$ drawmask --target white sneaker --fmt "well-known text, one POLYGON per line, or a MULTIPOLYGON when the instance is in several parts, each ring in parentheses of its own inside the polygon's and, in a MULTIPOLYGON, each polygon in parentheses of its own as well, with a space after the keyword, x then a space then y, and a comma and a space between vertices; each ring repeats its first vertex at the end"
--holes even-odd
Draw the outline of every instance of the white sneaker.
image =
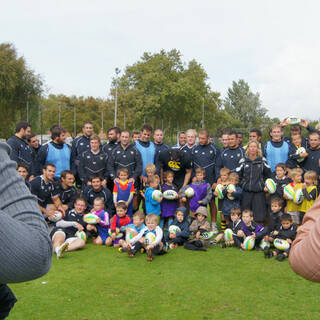
POLYGON ((213 234, 218 234, 219 232, 216 224, 212 223, 212 230, 213 234))
POLYGON ((57 248, 56 252, 57 256, 57 260, 58 259, 62 258, 64 251, 66 251, 68 249, 69 243, 65 242, 61 245, 61 246, 57 248))

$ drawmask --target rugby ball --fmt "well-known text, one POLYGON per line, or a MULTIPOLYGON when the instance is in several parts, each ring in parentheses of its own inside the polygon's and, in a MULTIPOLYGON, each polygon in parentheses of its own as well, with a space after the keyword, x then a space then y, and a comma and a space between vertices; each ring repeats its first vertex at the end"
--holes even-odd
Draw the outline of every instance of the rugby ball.
POLYGON ((87 241, 87 236, 85 232, 83 231, 77 231, 75 234, 76 237, 85 241, 87 241))
POLYGON ((96 215, 92 213, 89 213, 83 216, 83 221, 89 224, 97 224, 97 221, 99 217, 96 215))
POLYGON ((171 233, 174 233, 181 232, 181 230, 178 226, 174 225, 170 225, 168 230, 170 234, 171 233))
POLYGON ((286 123, 289 125, 296 125, 300 124, 301 120, 300 118, 294 117, 289 117, 286 119, 286 123))
POLYGON ((161 191, 157 190, 154 190, 152 193, 152 199, 158 202, 161 202, 162 198, 163 200, 163 195, 161 191))
POLYGON ((222 184, 218 184, 215 189, 215 191, 217 194, 218 199, 223 199, 224 197, 223 193, 223 189, 224 189, 222 184))
POLYGON ((269 178, 267 180, 266 178, 265 185, 267 189, 270 194, 274 194, 276 192, 276 188, 277 186, 274 180, 269 178))
POLYGON ((177 193, 175 190, 167 190, 163 192, 163 198, 169 200, 173 200, 177 199, 178 194, 177 193))
POLYGON ((270 243, 267 241, 263 239, 262 239, 260 243, 260 247, 263 251, 265 248, 270 248, 270 243))
POLYGON ((137 234, 136 230, 135 230, 132 228, 127 228, 126 231, 126 240, 130 240, 137 234))
MULTIPOLYGON (((236 189, 236 188, 233 184, 229 184, 227 187, 227 191, 231 190, 233 193, 236 189)), ((234 200, 235 198, 235 197, 231 195, 228 193, 227 192, 227 196, 230 200, 234 200)))
POLYGON ((303 192, 302 189, 297 189, 294 193, 293 199, 294 203, 299 204, 301 204, 304 198, 303 192))
POLYGON ((279 250, 288 250, 290 247, 290 245, 287 240, 276 238, 273 243, 274 247, 278 249, 279 250))
POLYGON ((229 241, 233 239, 233 234, 232 229, 228 228, 224 231, 224 237, 225 241, 229 241))
MULTIPOLYGON (((306 149, 303 147, 301 147, 296 150, 296 154, 299 155, 306 152, 306 149)), ((301 162, 306 158, 300 158, 296 160, 299 162, 301 162)))
POLYGON ((215 234, 213 231, 205 231, 207 232, 202 232, 200 235, 200 239, 204 240, 208 240, 212 238, 215 234))
POLYGON ((59 211, 55 211, 55 212, 52 216, 48 217, 49 220, 53 222, 56 222, 62 219, 62 213, 59 211))
MULTIPOLYGON (((122 238, 124 234, 121 232, 117 234, 116 235, 116 239, 118 239, 122 238)), ((112 232, 110 228, 108 232, 110 237, 111 235, 112 237, 112 232)))
POLYGON ((185 193, 186 197, 190 198, 194 196, 194 189, 192 187, 188 187, 185 191, 185 193))
POLYGON ((153 244, 155 242, 156 238, 154 233, 152 232, 148 232, 145 236, 145 243, 147 246, 153 244))
POLYGON ((247 236, 249 237, 246 237, 243 243, 245 251, 246 250, 252 250, 254 248, 255 244, 255 239, 252 239, 254 238, 247 236))
POLYGON ((285 196, 286 195, 287 196, 289 200, 293 200, 294 195, 295 191, 293 187, 289 184, 287 185, 283 188, 283 192, 285 196))

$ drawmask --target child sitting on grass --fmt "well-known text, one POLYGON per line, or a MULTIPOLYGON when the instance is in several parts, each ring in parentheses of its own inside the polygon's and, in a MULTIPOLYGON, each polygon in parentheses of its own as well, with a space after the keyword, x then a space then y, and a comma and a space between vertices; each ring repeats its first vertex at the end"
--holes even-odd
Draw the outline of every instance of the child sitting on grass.
POLYGON ((76 236, 77 231, 81 231, 85 232, 87 225, 83 220, 83 215, 86 209, 86 201, 80 197, 76 199, 74 205, 74 209, 68 211, 63 219, 56 222, 56 226, 51 232, 50 236, 52 240, 53 244, 53 249, 56 254, 58 259, 60 259, 65 251, 73 251, 84 247, 86 242, 87 241, 76 236))
POLYGON ((161 254, 163 250, 163 246, 164 246, 162 242, 163 232, 161 228, 158 225, 159 220, 156 214, 150 213, 152 214, 147 215, 145 221, 146 219, 146 227, 140 231, 140 233, 129 241, 128 252, 129 257, 132 258, 136 255, 135 254, 143 248, 147 251, 147 261, 152 261, 155 255, 161 254), (149 239, 154 239, 152 240, 149 239))
MULTIPOLYGON (((227 226, 227 228, 232 230, 232 239, 228 240, 225 240, 225 242, 221 244, 222 249, 228 247, 226 246, 231 246, 235 244, 240 248, 241 247, 241 243, 238 239, 238 242, 236 238, 237 236, 239 231, 242 230, 241 211, 240 207, 237 207, 230 209, 230 215, 231 221, 227 226)), ((214 245, 224 239, 224 232, 220 232, 213 241, 212 244, 214 245)))
POLYGON ((179 245, 183 245, 188 239, 190 234, 189 227, 190 226, 187 217, 188 219, 187 211, 185 207, 178 207, 175 213, 175 218, 172 223, 166 236, 166 241, 169 245, 170 249, 174 249, 178 247, 179 245), (170 228, 175 229, 173 228, 177 227, 181 230, 177 231, 174 231, 170 232, 170 228))
POLYGON ((243 242, 246 237, 250 237, 255 240, 255 248, 260 248, 259 245, 260 241, 262 240, 265 235, 266 231, 262 226, 253 221, 253 214, 252 210, 248 209, 245 209, 242 213, 242 226, 240 231, 238 231, 238 237, 234 238, 235 242, 239 247, 238 239, 241 242, 240 247, 244 250, 245 248, 243 242))
POLYGON ((99 235, 93 240, 93 244, 100 245, 105 245, 109 246, 109 226, 110 228, 109 213, 104 210, 105 208, 104 199, 99 197, 94 199, 93 204, 93 212, 91 212, 97 216, 98 216, 97 224, 96 225, 92 225, 88 224, 87 229, 88 231, 92 231, 97 233, 99 235))
POLYGON ((279 229, 272 232, 269 238, 269 240, 273 242, 276 238, 286 240, 290 245, 288 249, 284 250, 280 250, 276 248, 273 250, 268 249, 270 248, 265 248, 264 252, 265 258, 270 258, 274 256, 275 256, 278 261, 282 261, 288 258, 291 246, 292 243, 296 236, 297 230, 297 228, 295 224, 293 224, 293 220, 290 214, 283 214, 280 219, 281 221, 281 226, 279 229))
POLYGON ((127 206, 125 202, 121 201, 117 203, 116 210, 116 215, 112 218, 111 223, 110 229, 111 233, 111 237, 109 238, 108 239, 107 245, 110 246, 113 244, 114 247, 117 248, 121 246, 125 245, 124 232, 125 228, 129 223, 130 225, 131 220, 129 216, 127 216, 127 206))
POLYGON ((125 228, 125 241, 121 241, 119 242, 120 246, 119 248, 119 252, 126 252, 129 243, 132 238, 139 234, 142 229, 145 228, 144 219, 145 221, 145 214, 142 212, 138 211, 134 213, 132 221, 134 223, 128 224, 125 228))

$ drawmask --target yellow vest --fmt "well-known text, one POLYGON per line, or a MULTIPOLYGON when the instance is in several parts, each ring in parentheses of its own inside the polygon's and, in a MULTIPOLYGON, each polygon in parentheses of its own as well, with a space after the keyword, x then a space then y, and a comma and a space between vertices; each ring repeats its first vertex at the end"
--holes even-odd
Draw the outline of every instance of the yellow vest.
MULTIPOLYGON (((287 200, 287 212, 294 212, 301 211, 301 204, 297 204, 292 201, 294 200, 287 200)), ((292 187, 293 185, 294 190, 301 189, 302 189, 302 183, 298 183, 298 184, 291 183, 292 187)))
MULTIPOLYGON (((311 208, 315 201, 315 199, 313 200, 307 200, 305 197, 304 199, 300 206, 301 206, 300 209, 301 212, 307 212, 308 209, 311 208)), ((318 196, 317 191, 317 187, 313 185, 306 188, 307 192, 309 193, 313 190, 315 189, 316 191, 316 199, 318 196)))

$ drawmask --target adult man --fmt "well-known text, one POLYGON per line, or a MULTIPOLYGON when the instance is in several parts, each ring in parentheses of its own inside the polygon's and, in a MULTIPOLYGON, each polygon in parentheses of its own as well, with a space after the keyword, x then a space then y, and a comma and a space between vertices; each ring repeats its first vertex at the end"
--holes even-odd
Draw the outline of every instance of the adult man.
POLYGON ((164 143, 163 142, 163 131, 160 129, 156 129, 154 132, 154 142, 156 150, 155 159, 155 163, 157 170, 157 174, 160 174, 160 168, 159 159, 160 153, 166 150, 170 149, 170 146, 164 143))
POLYGON ((64 213, 64 208, 63 210, 62 204, 57 191, 54 186, 53 180, 54 182, 55 170, 56 170, 55 165, 48 163, 44 165, 44 166, 42 175, 36 177, 30 182, 31 186, 31 193, 35 195, 38 200, 38 204, 42 213, 46 216, 46 219, 54 215, 56 210, 58 210, 64 213))
POLYGON ((46 163, 50 163, 54 164, 56 169, 55 172, 55 177, 60 178, 61 172, 64 170, 70 170, 70 164, 71 152, 69 146, 65 142, 66 136, 66 132, 64 128, 58 127, 53 127, 51 135, 52 141, 47 144, 42 146, 39 151, 39 155, 38 157, 40 165, 43 168, 46 163))
POLYGON ((281 125, 273 125, 270 131, 271 141, 269 141, 264 145, 263 154, 266 158, 269 166, 270 166, 272 172, 275 172, 275 168, 278 163, 284 163, 288 160, 289 154, 289 144, 285 141, 283 139, 283 133, 281 125))
POLYGON ((32 172, 32 174, 30 177, 30 181, 31 180, 36 176, 41 175, 42 172, 40 166, 38 159, 38 153, 40 149, 41 146, 37 137, 35 134, 31 133, 27 138, 27 142, 28 144, 31 148, 33 152, 32 172))
POLYGON ((110 179, 114 180, 117 179, 117 173, 120 168, 127 168, 129 172, 129 182, 133 182, 137 185, 139 177, 142 172, 142 160, 140 152, 136 149, 135 144, 130 144, 130 132, 126 130, 122 130, 120 137, 120 142, 116 148, 114 148, 108 161, 108 172, 110 179))
POLYGON ((106 154, 109 156, 107 157, 109 157, 113 149, 117 146, 120 136, 121 131, 120 130, 118 127, 110 127, 107 132, 108 138, 108 142, 103 145, 102 147, 102 151, 106 154))
POLYGON ((60 180, 56 181, 54 184, 55 189, 55 193, 58 194, 62 204, 62 208, 66 211, 73 208, 74 203, 77 197, 77 191, 73 184, 75 179, 74 175, 73 175, 72 171, 68 170, 65 170, 61 172, 61 176, 60 180))
POLYGON ((18 163, 22 163, 27 165, 29 169, 29 174, 33 174, 32 173, 33 152, 31 148, 27 143, 26 140, 31 133, 31 125, 25 121, 20 121, 16 126, 15 135, 8 139, 7 143, 11 148, 10 158, 18 163))
POLYGON ((172 147, 173 149, 177 148, 179 149, 183 147, 186 143, 186 133, 184 131, 180 131, 179 133, 178 131, 177 140, 177 144, 172 147))
POLYGON ((196 130, 192 129, 188 129, 186 132, 186 144, 180 148, 184 152, 188 152, 190 156, 191 156, 193 149, 196 145, 196 140, 197 134, 196 130))
POLYGON ((230 171, 235 171, 238 166, 239 166, 239 162, 244 156, 244 149, 239 147, 239 142, 238 137, 236 132, 230 132, 228 136, 228 148, 221 152, 221 160, 218 162, 217 175, 220 176, 219 170, 223 167, 225 167, 230 169, 230 171))
POLYGON ((107 188, 103 187, 102 182, 102 180, 100 176, 92 176, 91 179, 91 184, 86 187, 83 191, 82 195, 85 200, 86 200, 87 204, 87 208, 90 212, 94 211, 93 207, 93 203, 95 198, 102 197, 104 200, 105 205, 105 209, 109 214, 111 216, 115 213, 115 209, 111 192, 107 188))
POLYGON ((100 139, 98 135, 93 134, 90 138, 90 149, 82 153, 80 157, 80 161, 78 169, 79 178, 81 179, 82 185, 84 187, 89 184, 90 184, 90 180, 91 176, 95 175, 99 175, 102 179, 103 186, 106 186, 107 182, 107 165, 108 155, 104 153, 101 149, 101 143, 100 139))
POLYGON ((82 153, 90 149, 90 136, 94 133, 93 124, 88 121, 83 124, 82 130, 83 134, 83 135, 75 138, 72 144, 71 153, 71 167, 74 174, 76 175, 80 161, 80 157, 82 153))
MULTIPOLYGON (((201 167, 206 170, 206 175, 205 180, 213 187, 211 188, 215 190, 217 177, 219 173, 215 171, 218 166, 218 162, 220 158, 220 150, 214 145, 210 143, 210 138, 208 130, 204 129, 199 131, 199 144, 195 146, 192 152, 192 158, 194 169, 201 167)), ((214 198, 210 202, 210 211, 212 223, 212 230, 216 233, 218 232, 216 223, 217 215, 217 210, 215 205, 214 198)))
POLYGON ((307 150, 307 154, 308 154, 304 161, 302 162, 302 166, 305 171, 312 170, 314 170, 318 175, 319 177, 320 173, 320 134, 315 131, 309 134, 309 147, 307 150))
POLYGON ((221 150, 221 152, 228 148, 229 146, 229 132, 223 132, 220 141, 221 139, 221 142, 223 146, 221 150))
POLYGON ((161 170, 160 171, 161 182, 163 183, 163 173, 166 171, 170 171, 174 172, 174 179, 173 183, 176 185, 179 190, 188 184, 190 180, 192 172, 192 162, 191 158, 188 153, 184 153, 181 149, 170 149, 161 153, 159 158, 160 166, 161 170))

